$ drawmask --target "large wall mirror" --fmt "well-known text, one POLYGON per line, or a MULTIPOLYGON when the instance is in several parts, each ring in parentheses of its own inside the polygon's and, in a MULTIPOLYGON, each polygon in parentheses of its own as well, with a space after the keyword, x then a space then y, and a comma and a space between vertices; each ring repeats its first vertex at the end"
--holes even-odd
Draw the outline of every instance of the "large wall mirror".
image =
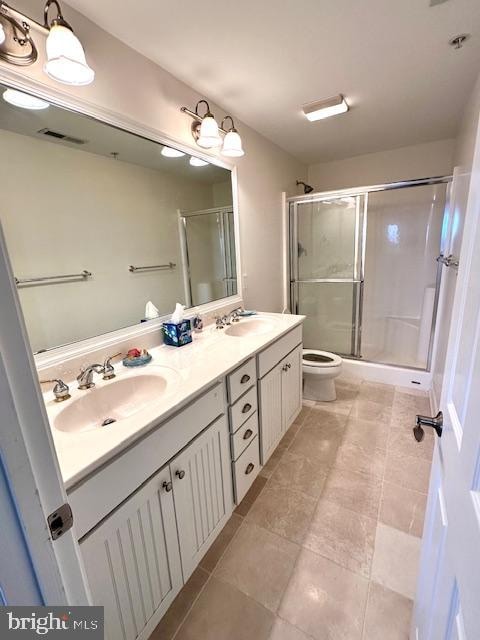
POLYGON ((0 206, 0 216, 32 347, 36 353, 136 324, 145 320, 145 304, 151 300, 162 315, 169 313, 177 300, 192 307, 237 294, 237 271, 231 171, 94 119, 50 104, 42 109, 23 108, 5 101, 12 96, 0 84, 0 163, 2 184, 0 206))

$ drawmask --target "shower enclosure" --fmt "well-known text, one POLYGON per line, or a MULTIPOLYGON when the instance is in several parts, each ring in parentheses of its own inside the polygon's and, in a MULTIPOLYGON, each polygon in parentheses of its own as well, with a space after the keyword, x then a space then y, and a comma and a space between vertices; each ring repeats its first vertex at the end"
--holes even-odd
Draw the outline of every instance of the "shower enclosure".
POLYGON ((289 199, 290 249, 290 293, 292 310, 306 316, 304 327, 304 347, 333 352, 348 358, 417 369, 428 370, 431 360, 441 268, 437 259, 442 252, 442 234, 447 214, 447 194, 450 176, 308 195, 289 199))

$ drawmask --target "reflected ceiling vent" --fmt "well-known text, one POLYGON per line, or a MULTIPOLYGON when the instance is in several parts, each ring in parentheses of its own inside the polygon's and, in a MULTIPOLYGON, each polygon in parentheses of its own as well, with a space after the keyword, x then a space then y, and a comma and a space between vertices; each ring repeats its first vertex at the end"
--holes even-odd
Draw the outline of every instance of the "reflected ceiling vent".
POLYGON ((74 144, 79 145, 87 144, 87 140, 84 140, 67 135, 47 128, 44 128, 40 130, 39 129, 38 133, 55 139, 74 144))

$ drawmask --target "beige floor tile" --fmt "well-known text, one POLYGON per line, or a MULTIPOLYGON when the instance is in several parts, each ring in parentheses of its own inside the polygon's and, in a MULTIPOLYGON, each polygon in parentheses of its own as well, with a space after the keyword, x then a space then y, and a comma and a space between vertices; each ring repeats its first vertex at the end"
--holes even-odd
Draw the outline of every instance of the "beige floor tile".
POLYGON ((411 600, 384 587, 372 581, 370 586, 365 621, 363 640, 409 640, 410 625, 413 604, 411 600))
POLYGON ((346 424, 347 418, 344 414, 327 411, 317 403, 312 408, 302 424, 302 430, 306 428, 332 429, 337 428, 343 428, 346 424))
POLYGON ((358 395, 359 399, 370 401, 391 406, 394 400, 395 388, 394 386, 390 385, 375 383, 365 381, 360 385, 358 395))
POLYGON ((351 418, 356 418, 369 421, 378 421, 389 425, 392 411, 391 405, 388 405, 359 398, 354 403, 350 415, 351 418))
POLYGON ((322 499, 319 503, 308 531, 303 542, 303 546, 327 558, 356 573, 368 578, 370 574, 377 522, 370 518, 363 516, 322 499))
POLYGON ((425 459, 430 462, 433 456, 434 442, 434 437, 430 432, 426 432, 424 438, 421 442, 417 442, 414 437, 412 429, 397 428, 392 424, 389 434, 387 446, 388 450, 400 456, 408 456, 425 459))
POLYGON ((275 616, 261 605, 232 586, 215 578, 211 577, 177 634, 174 640, 268 640, 275 616))
POLYGON ((421 540, 414 536, 409 535, 397 529, 378 523, 377 528, 374 555, 372 567, 372 579, 378 583, 408 598, 413 599, 415 594, 421 540))
POLYGON ((372 451, 368 451, 348 442, 342 442, 337 451, 334 463, 334 467, 344 469, 361 473, 365 473, 373 475, 379 478, 383 478, 386 459, 386 452, 380 449, 372 451))
POLYGON ((214 573, 215 577, 228 582, 275 613, 294 567, 295 562, 300 549, 298 545, 253 524, 245 522, 239 530, 228 549, 220 561, 214 573))
POLYGON ((201 568, 197 568, 179 593, 148 640, 171 640, 201 591, 210 575, 201 568))
POLYGON ((281 441, 280 445, 287 447, 289 446, 297 434, 301 427, 301 423, 298 423, 295 421, 286 432, 281 441))
POLYGON ((265 478, 270 478, 275 470, 281 459, 284 453, 287 449, 287 446, 281 443, 274 451, 270 457, 267 462, 262 468, 259 473, 259 475, 265 478))
POLYGON ((247 521, 254 523, 290 540, 301 544, 307 531, 317 500, 300 492, 269 484, 262 492, 247 516, 247 521))
POLYGON ((386 451, 389 432, 389 425, 379 421, 368 421, 350 417, 347 422, 343 441, 352 443, 367 451, 373 451, 380 449, 386 451))
POLYGON ((427 495, 404 488, 388 482, 384 482, 379 516, 379 520, 383 523, 392 527, 399 529, 404 532, 418 537, 422 537, 427 495))
POLYGON ((275 621, 270 635, 269 640, 311 640, 311 636, 308 636, 303 632, 297 628, 282 619, 277 617, 275 621))
POLYGON ((339 469, 333 468, 328 476, 322 497, 337 505, 373 519, 377 520, 380 501, 382 480, 376 476, 358 473, 343 469, 339 469))
POLYGON ((315 404, 307 404, 309 405, 303 404, 306 401, 304 400, 302 404, 302 408, 299 414, 295 420, 294 423, 299 425, 303 424, 304 421, 310 412, 311 408, 315 404))
POLYGON ((234 512, 236 514, 245 517, 251 508, 261 492, 264 488, 268 479, 260 475, 255 479, 255 480, 245 496, 241 502, 237 507, 234 512))
POLYGON ((291 451, 286 451, 283 455, 270 480, 269 486, 276 485, 299 491, 318 499, 320 497, 324 487, 329 467, 298 454, 291 451))
POLYGON ((410 489, 424 493, 428 493, 428 487, 431 463, 426 460, 405 455, 399 455, 392 451, 388 451, 384 477, 385 481, 394 483, 405 488, 410 489))
POLYGON ((303 550, 300 555, 289 585, 286 591, 279 610, 279 616, 318 640, 359 640, 361 635, 368 588, 367 580, 308 550, 303 550))
POLYGON ((235 513, 234 512, 226 524, 205 555, 200 562, 200 565, 205 571, 212 572, 228 546, 243 521, 242 517, 235 513))
MULTIPOLYGON (((325 424, 321 426, 309 424, 303 426, 289 447, 289 451, 296 454, 301 455, 314 461, 319 464, 329 467, 333 464, 338 447, 342 440, 344 428, 337 426, 336 422, 332 424, 325 424)), ((335 418, 338 414, 329 414, 335 418)), ((328 413, 322 411, 322 415, 328 413)))
POLYGON ((325 402, 316 402, 316 408, 343 414, 349 414, 353 404, 358 394, 358 387, 359 386, 336 382, 336 393, 337 397, 335 401, 325 402))

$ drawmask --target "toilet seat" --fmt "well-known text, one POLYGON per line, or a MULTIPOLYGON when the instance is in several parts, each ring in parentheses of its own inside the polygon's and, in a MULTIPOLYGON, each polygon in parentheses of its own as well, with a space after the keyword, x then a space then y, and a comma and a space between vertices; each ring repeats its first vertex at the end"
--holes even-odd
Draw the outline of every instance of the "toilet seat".
POLYGON ((325 351, 310 349, 303 349, 302 356, 302 364, 303 368, 319 369, 338 367, 342 365, 342 359, 338 355, 325 351))

